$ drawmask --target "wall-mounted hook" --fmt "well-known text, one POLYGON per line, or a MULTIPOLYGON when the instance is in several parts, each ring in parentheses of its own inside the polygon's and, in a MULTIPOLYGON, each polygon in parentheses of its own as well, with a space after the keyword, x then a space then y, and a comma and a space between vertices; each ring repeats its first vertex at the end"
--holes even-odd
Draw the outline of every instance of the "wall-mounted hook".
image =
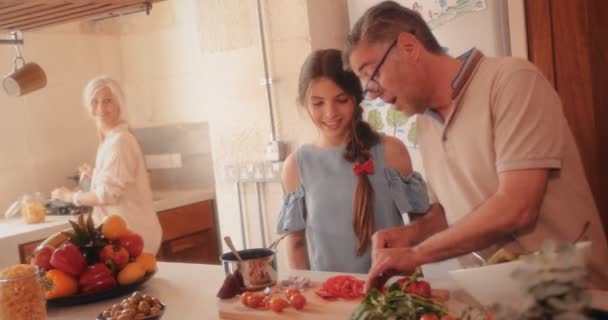
POLYGON ((23 40, 23 36, 21 32, 22 31, 13 31, 9 33, 10 37, 10 39, 0 39, 0 45, 3 44, 14 45, 16 46, 24 44, 23 40))
POLYGON ((152 3, 150 1, 146 1, 145 3, 144 1, 144 6, 146 14, 146 15, 150 15, 150 12, 152 8, 152 3))

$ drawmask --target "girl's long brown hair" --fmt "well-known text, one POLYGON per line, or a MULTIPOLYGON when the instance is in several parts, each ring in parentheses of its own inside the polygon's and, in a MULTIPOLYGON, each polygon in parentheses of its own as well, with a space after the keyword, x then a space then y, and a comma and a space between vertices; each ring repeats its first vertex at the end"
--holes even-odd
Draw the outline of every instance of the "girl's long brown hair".
MULTIPOLYGON (((380 137, 367 123, 362 120, 363 110, 360 105, 363 99, 363 89, 357 76, 351 71, 347 71, 342 68, 341 51, 333 49, 318 50, 310 54, 301 68, 298 91, 298 101, 299 105, 305 105, 306 97, 311 81, 323 77, 330 79, 336 83, 345 93, 353 98, 355 105, 351 125, 351 132, 350 139, 346 145, 343 156, 346 160, 355 164, 364 162, 371 159, 370 148, 380 141, 380 137)), ((360 175, 354 192, 353 212, 353 228, 358 240, 356 253, 359 257, 364 254, 370 242, 374 229, 373 201, 374 193, 367 175, 360 175)))

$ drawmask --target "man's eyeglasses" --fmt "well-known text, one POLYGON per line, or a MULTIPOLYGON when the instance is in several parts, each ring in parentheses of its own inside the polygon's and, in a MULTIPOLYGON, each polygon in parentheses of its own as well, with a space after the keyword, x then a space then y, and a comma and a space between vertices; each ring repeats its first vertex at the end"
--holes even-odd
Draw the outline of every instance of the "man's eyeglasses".
POLYGON ((381 87, 379 82, 374 79, 377 75, 380 69, 384 63, 388 55, 392 49, 397 43, 397 39, 394 39, 382 57, 380 61, 372 73, 370 78, 366 84, 365 89, 363 94, 365 99, 372 100, 376 98, 380 92, 381 87))

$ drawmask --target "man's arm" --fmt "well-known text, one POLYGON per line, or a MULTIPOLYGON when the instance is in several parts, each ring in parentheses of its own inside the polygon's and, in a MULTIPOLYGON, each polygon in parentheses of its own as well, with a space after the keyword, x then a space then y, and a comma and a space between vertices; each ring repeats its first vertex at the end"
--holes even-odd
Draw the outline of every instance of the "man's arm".
POLYGON ((368 291, 379 276, 384 272, 391 269, 402 274, 410 273, 419 265, 435 262, 458 256, 485 248, 506 235, 525 227, 534 222, 537 217, 548 180, 548 169, 531 169, 504 172, 499 174, 499 186, 497 192, 473 211, 457 223, 412 247, 383 249, 381 243, 374 243, 374 258, 373 265, 368 275, 368 291))
POLYGON ((444 210, 440 204, 436 203, 431 205, 428 212, 424 216, 420 217, 419 215, 410 215, 411 223, 409 224, 414 230, 414 236, 412 239, 412 245, 420 243, 431 236, 448 228, 444 210))
POLYGON ((430 236, 447 228, 447 224, 442 206, 436 203, 430 207, 428 212, 423 216, 416 214, 409 215, 412 222, 405 225, 378 230, 372 237, 373 249, 390 248, 409 247, 421 242, 430 236))
POLYGON ((499 187, 496 193, 472 212, 457 223, 444 231, 433 236, 413 248, 416 253, 424 263, 434 262, 461 255, 485 248, 499 240, 505 236, 529 225, 536 220, 546 188, 548 177, 548 169, 530 169, 504 172, 499 175, 499 187))

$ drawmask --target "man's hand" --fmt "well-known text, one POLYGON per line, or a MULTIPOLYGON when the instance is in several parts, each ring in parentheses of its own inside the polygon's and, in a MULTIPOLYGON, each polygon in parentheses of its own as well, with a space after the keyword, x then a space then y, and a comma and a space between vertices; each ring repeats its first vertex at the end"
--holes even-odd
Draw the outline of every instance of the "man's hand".
POLYGON ((372 267, 368 274, 368 280, 366 284, 366 293, 375 287, 381 287, 391 277, 397 275, 408 275, 412 273, 418 265, 409 257, 414 254, 411 248, 413 244, 411 240, 415 238, 415 227, 408 225, 378 230, 372 237, 372 267))
POLYGON ((372 248, 373 252, 378 249, 389 248, 393 248, 408 247, 412 245, 412 239, 414 235, 412 234, 414 231, 412 227, 407 225, 403 225, 405 226, 400 226, 383 229, 378 231, 373 234, 372 239, 372 248))
POLYGON ((381 288, 389 278, 396 275, 411 275, 419 265, 419 259, 414 249, 409 247, 405 247, 403 248, 386 248, 374 250, 372 266, 368 274, 368 279, 365 288, 365 292, 369 292, 373 288, 381 288))

